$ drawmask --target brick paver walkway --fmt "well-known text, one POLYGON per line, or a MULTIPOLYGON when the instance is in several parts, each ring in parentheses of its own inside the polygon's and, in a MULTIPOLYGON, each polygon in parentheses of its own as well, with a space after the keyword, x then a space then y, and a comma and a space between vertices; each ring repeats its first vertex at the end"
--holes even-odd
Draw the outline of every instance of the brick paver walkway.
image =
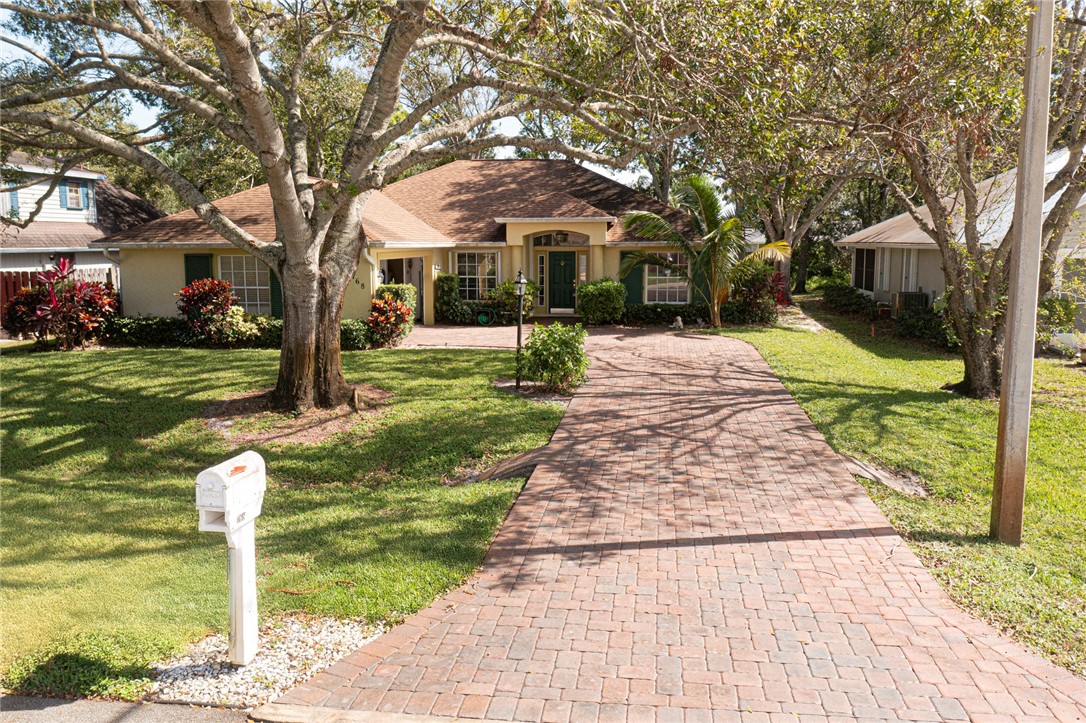
POLYGON ((883 719, 934 720, 1086 720, 1086 682, 1032 654, 957 609, 933 581, 755 351, 739 341, 690 334, 613 334, 591 337, 591 382, 575 397, 544 458, 514 507, 476 579, 283 698, 280 703, 500 720, 649 721, 883 719))

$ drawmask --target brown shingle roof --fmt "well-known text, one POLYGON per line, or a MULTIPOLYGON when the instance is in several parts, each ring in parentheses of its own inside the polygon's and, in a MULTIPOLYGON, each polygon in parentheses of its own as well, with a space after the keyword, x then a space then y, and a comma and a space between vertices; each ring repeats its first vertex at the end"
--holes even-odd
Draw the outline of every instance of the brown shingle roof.
MULTIPOLYGON (((683 215, 652 197, 570 161, 501 159, 455 161, 394 183, 385 189, 386 194, 406 209, 446 235, 462 242, 478 241, 491 242, 505 240, 504 228, 493 219, 525 214, 534 217, 547 215, 525 211, 534 201, 559 193, 584 203, 608 216, 620 217, 624 213, 635 209, 656 212, 677 224, 686 224, 683 215)), ((612 243, 638 240, 616 223, 608 230, 608 241, 612 243)))
MULTIPOLYGON (((135 243, 167 244, 172 243, 203 244, 219 246, 228 245, 227 241, 197 216, 194 210, 186 209, 135 228, 122 231, 104 240, 100 245, 135 243)), ((269 190, 266 184, 219 199, 213 203, 216 207, 242 228, 259 239, 270 240, 275 238, 275 227, 269 190)))
MULTIPOLYGON (((654 211, 685 228, 684 215, 651 197, 567 160, 510 160, 456 161, 397 182, 370 197, 363 211, 363 227, 370 241, 456 243, 505 242, 505 231, 495 218, 612 218, 632 210, 654 211)), ((227 243, 189 209, 108 238, 108 244, 150 243, 155 244, 185 243, 223 246, 227 243)), ((263 241, 276 238, 269 189, 264 185, 214 201, 217 208, 247 231, 263 241)), ((606 235, 609 243, 640 241, 623 230, 620 223, 612 223, 606 235)))
POLYGON ((137 228, 148 222, 162 217, 164 213, 151 203, 108 181, 95 181, 95 197, 98 222, 94 224, 57 221, 33 221, 27 228, 7 227, 0 234, 0 249, 87 248, 90 243, 119 231, 137 228))
POLYGON ((454 243, 451 239, 413 215, 383 193, 378 192, 371 195, 363 209, 363 228, 369 241, 378 242, 432 242, 442 244, 454 243))

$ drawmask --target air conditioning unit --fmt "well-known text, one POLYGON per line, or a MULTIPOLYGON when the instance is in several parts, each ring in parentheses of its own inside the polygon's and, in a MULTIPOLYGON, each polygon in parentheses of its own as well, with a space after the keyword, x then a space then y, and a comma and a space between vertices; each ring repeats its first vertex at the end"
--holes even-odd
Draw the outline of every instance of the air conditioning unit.
POLYGON ((927 309, 929 305, 928 296, 927 292, 896 292, 891 295, 891 317, 897 320, 903 310, 915 308, 920 309, 927 309))

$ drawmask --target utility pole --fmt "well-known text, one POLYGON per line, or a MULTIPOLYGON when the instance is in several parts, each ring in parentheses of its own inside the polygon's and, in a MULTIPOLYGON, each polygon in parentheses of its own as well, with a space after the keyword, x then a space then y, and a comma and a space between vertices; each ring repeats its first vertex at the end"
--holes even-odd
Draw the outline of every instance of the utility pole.
POLYGON ((1004 348, 994 486, 989 536, 1001 542, 1017 545, 1021 544, 1028 448, 1041 248, 1052 56, 1054 0, 1034 0, 1034 12, 1029 23, 1025 67, 1025 101, 1016 182, 1009 294, 1006 321, 1007 336, 1004 348))

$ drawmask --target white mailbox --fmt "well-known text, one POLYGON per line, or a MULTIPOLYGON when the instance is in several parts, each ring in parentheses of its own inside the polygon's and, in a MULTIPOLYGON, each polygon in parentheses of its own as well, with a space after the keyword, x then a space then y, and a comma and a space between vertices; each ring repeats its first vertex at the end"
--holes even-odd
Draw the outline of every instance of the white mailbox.
POLYGON ((259 454, 249 451, 203 471, 197 476, 195 489, 200 531, 225 532, 228 548, 229 608, 229 659, 236 665, 247 665, 256 654, 258 646, 258 627, 255 552, 255 520, 261 513, 266 484, 265 463, 259 454))
POLYGON ((260 455, 250 450, 200 473, 196 480, 196 504, 199 514, 199 530, 213 532, 232 532, 247 524, 260 515, 266 486, 265 462, 260 455))

